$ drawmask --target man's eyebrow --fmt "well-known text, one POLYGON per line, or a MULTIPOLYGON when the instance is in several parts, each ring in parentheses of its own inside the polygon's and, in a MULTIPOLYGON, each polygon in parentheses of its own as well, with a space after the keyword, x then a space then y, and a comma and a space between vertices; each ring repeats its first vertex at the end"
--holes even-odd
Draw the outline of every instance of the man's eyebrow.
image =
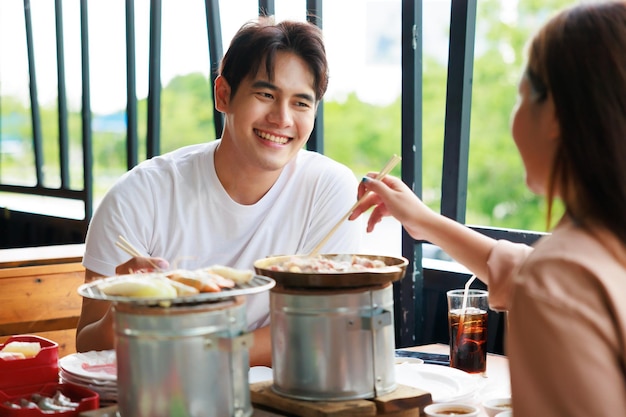
MULTIPOLYGON (((275 85, 267 81, 263 80, 256 80, 252 85, 253 88, 265 88, 274 91, 276 91, 280 89, 275 85)), ((304 93, 300 93, 295 95, 295 96, 308 101, 312 103, 315 103, 315 97, 309 94, 304 93)))
POLYGON ((271 83, 267 81, 261 80, 257 80, 251 85, 255 88, 266 88, 274 91, 279 89, 278 88, 278 87, 271 83))

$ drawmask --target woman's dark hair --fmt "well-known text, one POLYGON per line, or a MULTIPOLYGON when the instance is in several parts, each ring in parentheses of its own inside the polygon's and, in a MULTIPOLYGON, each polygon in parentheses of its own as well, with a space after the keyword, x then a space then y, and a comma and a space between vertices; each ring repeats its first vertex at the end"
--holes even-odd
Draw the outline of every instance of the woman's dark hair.
POLYGON ((548 187, 547 197, 550 217, 553 200, 558 189, 567 211, 579 225, 600 224, 616 233, 622 242, 626 242, 626 1, 612 1, 599 3, 586 3, 564 10, 553 18, 539 31, 530 44, 526 75, 536 100, 543 101, 550 95, 553 100, 561 134, 548 187))
POLYGON ((261 17, 258 21, 249 22, 242 26, 232 40, 229 47, 220 64, 219 74, 227 80, 231 88, 231 95, 235 94, 242 80, 248 76, 257 74, 261 65, 265 65, 265 69, 271 82, 273 77, 276 52, 291 52, 302 58, 309 67, 314 77, 314 89, 317 101, 321 100, 326 91, 328 84, 328 65, 321 30, 313 24, 305 22, 286 21, 275 23, 273 17, 261 17))

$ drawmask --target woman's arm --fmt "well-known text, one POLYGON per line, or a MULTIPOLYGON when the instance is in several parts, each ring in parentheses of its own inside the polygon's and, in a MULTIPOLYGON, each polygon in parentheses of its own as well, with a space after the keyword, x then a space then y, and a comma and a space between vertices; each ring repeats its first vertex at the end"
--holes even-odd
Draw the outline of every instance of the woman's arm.
POLYGON ((401 222, 406 231, 415 239, 427 241, 440 247, 449 255, 458 262, 462 264, 484 282, 488 283, 489 277, 487 265, 488 257, 496 243, 495 240, 473 230, 430 209, 413 193, 411 189, 398 178, 388 176, 380 181, 367 177, 359 184, 358 197, 363 196, 366 192, 371 192, 355 210, 349 219, 353 220, 369 208, 374 207, 368 221, 367 231, 371 232, 377 223, 381 221, 383 217, 391 215, 401 222))

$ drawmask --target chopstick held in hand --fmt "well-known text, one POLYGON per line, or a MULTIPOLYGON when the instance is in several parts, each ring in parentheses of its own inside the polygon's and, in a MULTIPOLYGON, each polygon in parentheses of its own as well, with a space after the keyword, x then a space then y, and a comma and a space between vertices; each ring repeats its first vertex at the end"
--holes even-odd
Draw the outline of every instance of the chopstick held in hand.
MULTIPOLYGON (((334 226, 329 232, 311 252, 308 256, 313 257, 317 255, 322 247, 336 231, 340 226, 350 215, 356 208, 367 196, 370 193, 368 192, 362 195, 362 196, 334 226)), ((394 155, 381 170, 376 177, 377 180, 380 180, 386 176, 397 164, 401 159, 398 155, 394 155)))
POLYGON ((146 256, 140 252, 127 240, 123 236, 119 235, 118 237, 118 241, 115 242, 115 245, 133 257, 137 257, 146 258, 149 264, 155 268, 155 270, 160 271, 163 269, 157 265, 153 262, 146 256))

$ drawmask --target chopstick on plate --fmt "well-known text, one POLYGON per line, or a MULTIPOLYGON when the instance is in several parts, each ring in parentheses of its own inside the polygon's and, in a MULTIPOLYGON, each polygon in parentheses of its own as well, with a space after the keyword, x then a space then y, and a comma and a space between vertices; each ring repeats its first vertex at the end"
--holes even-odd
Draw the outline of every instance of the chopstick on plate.
MULTIPOLYGON (((369 194, 367 191, 348 211, 335 225, 321 241, 317 245, 310 253, 308 256, 312 257, 316 256, 319 252, 321 248, 330 238, 337 230, 340 226, 351 214, 356 208, 369 194)), ((376 180, 380 180, 383 178, 400 162, 401 158, 400 156, 394 154, 392 157, 376 176, 376 180)))
POLYGON ((140 252, 126 239, 122 235, 118 235, 118 239, 115 243, 115 245, 133 257, 138 257, 147 258, 147 260, 156 270, 160 271, 161 268, 140 252))

